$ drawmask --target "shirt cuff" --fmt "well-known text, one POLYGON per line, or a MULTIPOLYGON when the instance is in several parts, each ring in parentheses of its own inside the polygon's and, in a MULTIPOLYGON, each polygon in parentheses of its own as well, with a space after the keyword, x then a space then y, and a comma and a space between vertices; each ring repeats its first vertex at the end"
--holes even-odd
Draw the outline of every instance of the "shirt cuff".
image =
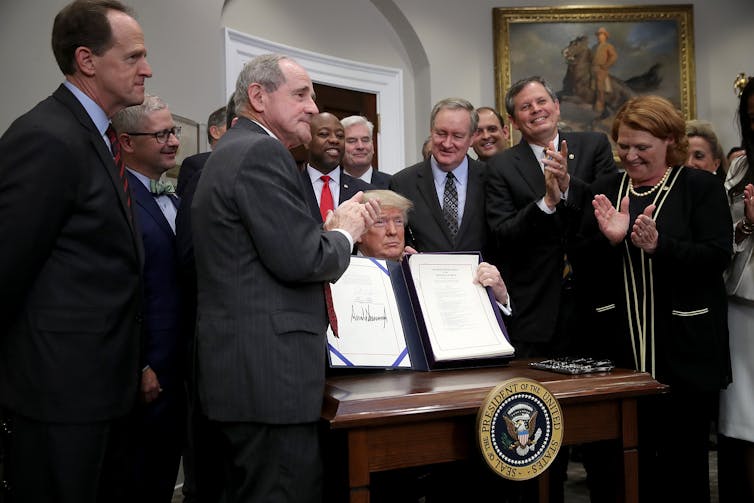
POLYGON ((348 232, 344 230, 339 228, 336 228, 332 230, 335 231, 339 232, 344 235, 347 239, 349 243, 349 250, 352 250, 354 246, 354 242, 353 238, 348 232))
POLYGON ((542 211, 547 214, 552 214, 556 212, 556 208, 550 209, 545 202, 544 197, 537 201, 537 205, 540 209, 542 211))
POLYGON ((506 304, 503 304, 496 300, 496 302, 502 314, 506 316, 511 316, 512 314, 512 309, 510 305, 510 296, 508 293, 506 304))

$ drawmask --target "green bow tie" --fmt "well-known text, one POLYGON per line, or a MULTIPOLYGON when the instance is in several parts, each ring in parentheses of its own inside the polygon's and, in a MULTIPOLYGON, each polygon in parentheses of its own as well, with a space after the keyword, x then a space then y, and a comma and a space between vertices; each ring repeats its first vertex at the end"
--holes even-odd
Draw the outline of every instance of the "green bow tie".
POLYGON ((174 194, 175 190, 172 184, 168 182, 161 180, 150 180, 150 191, 155 197, 161 195, 167 195, 174 194))

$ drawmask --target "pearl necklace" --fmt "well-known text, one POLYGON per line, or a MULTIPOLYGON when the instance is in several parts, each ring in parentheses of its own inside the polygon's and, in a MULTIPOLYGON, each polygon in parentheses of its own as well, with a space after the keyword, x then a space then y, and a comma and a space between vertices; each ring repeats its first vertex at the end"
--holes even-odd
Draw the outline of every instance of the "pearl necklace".
POLYGON ((672 168, 669 165, 663 176, 650 190, 643 192, 637 192, 633 187, 633 182, 629 176, 628 190, 631 194, 637 197, 643 197, 648 196, 657 191, 660 187, 664 185, 668 178, 672 168))

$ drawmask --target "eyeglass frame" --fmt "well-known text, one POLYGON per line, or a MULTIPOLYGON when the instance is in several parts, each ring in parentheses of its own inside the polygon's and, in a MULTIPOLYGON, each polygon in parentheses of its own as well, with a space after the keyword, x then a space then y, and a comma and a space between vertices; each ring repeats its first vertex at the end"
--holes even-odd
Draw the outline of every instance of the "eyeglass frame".
POLYGON ((171 128, 156 132, 126 132, 126 134, 133 136, 150 136, 154 137, 157 142, 161 144, 166 144, 171 134, 180 140, 180 138, 182 127, 180 126, 174 126, 171 128), (161 141, 160 137, 164 135, 164 137, 161 141))

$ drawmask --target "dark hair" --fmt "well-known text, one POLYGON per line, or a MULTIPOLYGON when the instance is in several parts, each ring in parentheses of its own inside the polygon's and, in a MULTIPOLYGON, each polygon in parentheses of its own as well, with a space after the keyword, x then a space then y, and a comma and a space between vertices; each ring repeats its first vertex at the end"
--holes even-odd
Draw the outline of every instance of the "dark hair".
POLYGON ((483 111, 489 111, 493 113, 496 117, 498 120, 501 127, 505 127, 505 122, 504 118, 500 112, 499 112, 495 109, 491 107, 485 106, 483 106, 476 109, 477 113, 479 113, 483 111))
POLYGON ((747 167, 745 174, 737 184, 729 189, 729 195, 731 198, 742 193, 745 186, 750 183, 754 183, 754 130, 752 127, 748 109, 748 102, 754 94, 754 78, 749 78, 741 93, 738 110, 738 114, 739 128, 742 140, 741 144, 746 153, 747 167))
POLYGON ((735 146, 730 148, 726 155, 728 158, 734 153, 743 150, 745 150, 744 147, 739 145, 740 146, 735 146))
POLYGON ((551 87, 543 77, 539 76, 531 76, 519 80, 512 85, 508 90, 505 97, 505 103, 506 111, 510 117, 514 117, 515 108, 514 99, 529 83, 540 83, 554 102, 558 101, 557 96, 551 87))
POLYGON ((78 47, 88 47, 95 55, 100 56, 113 46, 111 25, 107 17, 108 11, 113 10, 122 12, 133 17, 132 11, 127 7, 117 0, 76 0, 62 9, 56 16, 53 25, 51 42, 54 55, 57 63, 64 75, 72 75, 76 72, 75 57, 75 52, 78 47))
POLYGON ((226 106, 226 129, 230 129, 233 124, 233 120, 237 117, 234 96, 234 94, 232 93, 226 106))
POLYGON ((220 127, 226 124, 226 105, 210 113, 207 122, 207 134, 208 142, 210 145, 215 141, 211 134, 210 130, 211 126, 220 127))

